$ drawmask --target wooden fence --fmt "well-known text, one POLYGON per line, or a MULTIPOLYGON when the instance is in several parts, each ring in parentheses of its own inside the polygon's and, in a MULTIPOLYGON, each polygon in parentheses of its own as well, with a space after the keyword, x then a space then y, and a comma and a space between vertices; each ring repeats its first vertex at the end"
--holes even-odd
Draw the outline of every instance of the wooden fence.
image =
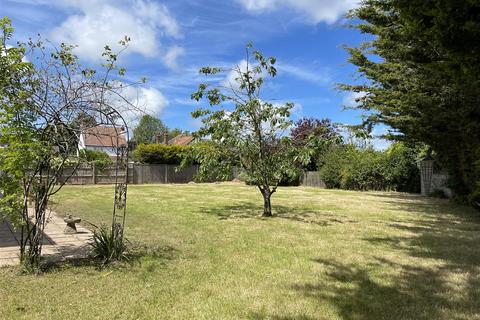
MULTIPOLYGON (((158 184, 187 183, 193 181, 198 171, 198 166, 192 166, 181 169, 176 165, 156 164, 147 164, 129 163, 128 178, 128 183, 133 184, 158 184)), ((115 167, 100 168, 85 165, 77 169, 75 173, 71 175, 73 169, 64 169, 63 179, 68 179, 67 184, 79 185, 96 184, 114 184, 116 180, 115 167)), ((325 184, 320 177, 319 172, 309 171, 303 174, 300 185, 310 187, 325 188, 325 184)), ((124 175, 118 175, 119 182, 124 180, 124 175)), ((238 178, 238 170, 236 170, 232 178, 238 178)))
POLYGON ((322 180, 320 176, 320 173, 316 171, 306 171, 308 172, 304 172, 300 183, 302 186, 313 187, 322 188, 326 188, 325 184, 322 180))
POLYGON ((186 183, 193 181, 198 171, 198 166, 192 166, 180 169, 175 165, 168 165, 160 164, 156 165, 140 164, 134 164, 132 172, 133 173, 132 180, 132 184, 139 184, 162 183, 168 184, 169 183, 186 183))
MULTIPOLYGON (((166 164, 153 165, 129 163, 128 178, 128 183, 133 184, 155 184, 178 183, 187 183, 194 180, 198 170, 197 166, 188 167, 180 170, 177 165, 164 165, 166 164)), ((68 179, 67 184, 79 185, 96 184, 114 184, 116 179, 123 182, 126 177, 122 174, 116 177, 116 167, 98 168, 86 165, 79 168, 72 174, 72 169, 65 168, 62 179, 64 180, 68 179)))

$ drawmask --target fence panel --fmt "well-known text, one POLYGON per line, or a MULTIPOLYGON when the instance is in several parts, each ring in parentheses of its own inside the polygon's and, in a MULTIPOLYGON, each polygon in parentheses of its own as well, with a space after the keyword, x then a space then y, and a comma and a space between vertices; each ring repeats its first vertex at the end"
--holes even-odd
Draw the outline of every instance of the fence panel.
MULTIPOLYGON (((198 166, 192 166, 179 170, 177 165, 169 165, 159 164, 157 165, 129 163, 128 182, 132 184, 154 184, 177 183, 186 183, 193 181, 198 171, 198 166)), ((87 165, 82 165, 72 174, 73 168, 65 168, 62 176, 59 180, 63 181, 68 179, 67 184, 79 185, 92 184, 114 184, 116 179, 121 181, 125 179, 123 173, 116 178, 116 171, 115 167, 97 168, 87 165)))
POLYGON ((165 165, 156 165, 138 164, 134 164, 133 169, 134 176, 133 183, 136 184, 140 184, 161 183, 166 183, 165 165))
POLYGON ((86 184, 93 184, 96 182, 94 181, 93 168, 90 166, 81 166, 74 172, 73 173, 74 168, 65 168, 61 177, 60 176, 60 181, 64 181, 68 179, 67 184, 83 185, 86 184))
POLYGON ((326 188, 325 184, 322 180, 320 176, 320 173, 316 171, 306 171, 308 172, 304 172, 301 180, 301 184, 302 186, 313 187, 322 188, 326 188))
POLYGON ((198 166, 191 166, 180 170, 176 166, 168 165, 167 166, 167 183, 187 183, 194 180, 196 174, 197 174, 198 170, 198 166))
POLYGON ((183 169, 179 169, 177 165, 166 165, 162 164, 156 165, 138 164, 134 164, 134 174, 133 183, 138 184, 163 183, 187 183, 194 180, 195 176, 198 171, 198 166, 191 166, 183 169))

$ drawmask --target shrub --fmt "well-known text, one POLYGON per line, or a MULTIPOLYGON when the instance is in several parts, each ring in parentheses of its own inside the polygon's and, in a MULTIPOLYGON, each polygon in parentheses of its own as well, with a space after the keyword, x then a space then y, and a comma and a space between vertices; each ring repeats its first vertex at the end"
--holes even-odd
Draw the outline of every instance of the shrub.
POLYGON ((95 231, 93 237, 91 244, 94 258, 101 261, 102 265, 105 265, 113 261, 125 260, 128 258, 126 254, 126 247, 123 236, 123 231, 119 225, 114 225, 111 230, 103 225, 100 229, 95 231))
POLYGON ((416 162, 416 156, 418 153, 418 148, 414 148, 408 147, 401 143, 396 143, 385 151, 377 151, 370 148, 360 148, 350 145, 333 146, 324 154, 320 160, 323 164, 319 171, 322 179, 328 188, 337 188, 353 190, 392 190, 408 192, 419 192, 420 186, 420 174, 416 162))
POLYGON ((356 190, 385 190, 390 189, 386 180, 386 168, 384 155, 380 152, 375 151, 371 149, 359 150, 351 154, 351 160, 346 167, 343 168, 341 175, 341 186, 343 189, 356 190))
POLYGON ((135 160, 141 163, 152 164, 170 164, 179 165, 182 161, 184 155, 189 147, 176 145, 152 144, 140 144, 134 152, 135 160))
POLYGON ((80 151, 80 159, 90 164, 95 164, 96 166, 101 168, 106 167, 113 164, 113 160, 112 159, 108 154, 102 151, 96 151, 84 149, 80 151))
POLYGON ((417 162, 419 159, 419 155, 423 153, 425 147, 422 145, 414 145, 410 146, 403 143, 394 143, 385 152, 387 156, 387 164, 388 168, 387 173, 388 174, 387 179, 392 189, 402 192, 409 192, 420 193, 420 173, 417 162))
POLYGON ((347 174, 346 170, 347 164, 352 161, 350 160, 353 147, 346 145, 339 145, 337 146, 333 146, 326 151, 323 155, 320 156, 319 162, 324 163, 320 169, 320 175, 327 188, 342 188, 342 176, 347 174))

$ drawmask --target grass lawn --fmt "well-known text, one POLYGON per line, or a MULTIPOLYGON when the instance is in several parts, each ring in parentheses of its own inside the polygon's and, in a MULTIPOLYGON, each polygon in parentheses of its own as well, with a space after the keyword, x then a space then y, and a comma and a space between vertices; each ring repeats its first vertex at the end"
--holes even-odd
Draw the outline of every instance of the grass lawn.
MULTIPOLYGON (((366 193, 305 188, 282 188, 272 199, 275 217, 268 219, 260 218, 262 199, 256 188, 233 184, 198 184, 192 185, 130 186, 128 196, 127 236, 135 245, 143 244, 142 254, 127 265, 98 270, 92 264, 66 265, 57 267, 40 276, 18 275, 15 268, 0 269, 0 319, 421 319, 480 319, 480 215, 471 209, 453 205, 446 201, 398 193, 366 193)), ((96 224, 110 221, 113 188, 109 186, 72 187, 64 188, 56 198, 54 208, 59 213, 72 213, 96 224)))

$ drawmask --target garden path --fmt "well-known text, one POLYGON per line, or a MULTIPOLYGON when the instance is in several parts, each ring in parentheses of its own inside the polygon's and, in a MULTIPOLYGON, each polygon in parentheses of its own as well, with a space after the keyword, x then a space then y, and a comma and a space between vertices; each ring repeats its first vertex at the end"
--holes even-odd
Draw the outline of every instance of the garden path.
MULTIPOLYGON (((50 211, 48 215, 49 219, 44 232, 44 242, 42 250, 42 254, 45 259, 50 262, 62 261, 75 258, 83 258, 88 256, 89 249, 88 242, 92 236, 92 232, 84 227, 77 225, 77 233, 71 234, 64 233, 66 224, 60 216, 55 213, 50 211)), ((19 263, 19 245, 20 233, 14 230, 8 222, 4 221, 0 221, 0 267, 16 265, 19 263)))

